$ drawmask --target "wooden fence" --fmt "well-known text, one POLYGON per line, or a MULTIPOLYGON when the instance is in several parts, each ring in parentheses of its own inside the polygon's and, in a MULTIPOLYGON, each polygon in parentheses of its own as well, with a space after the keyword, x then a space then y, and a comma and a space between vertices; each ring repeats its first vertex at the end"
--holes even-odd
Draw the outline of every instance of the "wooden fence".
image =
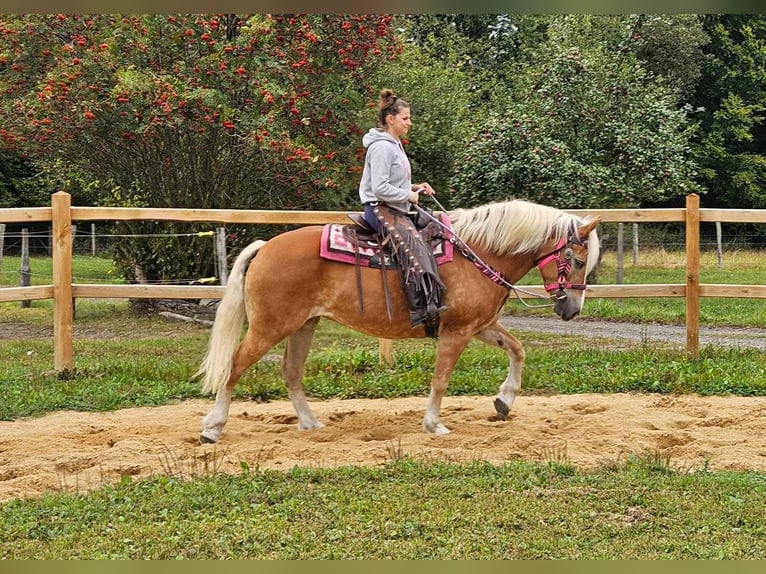
MULTIPOLYGON (((51 207, 0 209, 0 223, 50 222, 52 227, 53 285, 0 288, 0 302, 53 299, 54 365, 55 370, 73 369, 73 300, 77 298, 178 298, 183 299, 220 298, 225 287, 197 285, 184 286, 132 284, 128 285, 72 284, 73 221, 115 221, 138 220, 201 222, 238 224, 291 224, 306 225, 348 221, 347 213, 335 211, 289 211, 88 207, 72 207, 69 193, 59 192, 52 195, 51 207)), ((686 297, 686 351, 695 358, 699 352, 700 297, 766 298, 766 285, 700 284, 700 222, 766 223, 766 210, 700 209, 698 195, 687 195, 685 208, 649 209, 608 209, 568 210, 577 215, 599 215, 603 222, 631 222, 638 223, 685 222, 686 244, 686 283, 680 284, 591 285, 586 290, 587 297, 606 298, 686 297)), ((543 287, 524 287, 533 295, 545 295, 543 287)))

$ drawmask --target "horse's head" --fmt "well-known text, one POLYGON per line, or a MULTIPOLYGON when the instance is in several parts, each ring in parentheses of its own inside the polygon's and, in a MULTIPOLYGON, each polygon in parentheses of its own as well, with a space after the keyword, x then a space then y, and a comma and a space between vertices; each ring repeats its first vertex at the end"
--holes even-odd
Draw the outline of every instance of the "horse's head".
POLYGON ((573 218, 564 237, 555 238, 545 244, 536 260, 536 264, 542 276, 545 288, 554 301, 554 311, 565 321, 572 320, 581 310, 584 302, 586 285, 586 276, 594 268, 599 256, 599 244, 596 228, 600 220, 600 217, 588 217, 582 220, 573 218))

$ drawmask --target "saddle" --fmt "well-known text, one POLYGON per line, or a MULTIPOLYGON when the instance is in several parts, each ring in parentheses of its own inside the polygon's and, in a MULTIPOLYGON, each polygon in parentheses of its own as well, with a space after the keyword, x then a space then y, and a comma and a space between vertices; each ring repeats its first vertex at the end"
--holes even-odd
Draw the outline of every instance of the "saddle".
MULTIPOLYGON (((444 287, 438 276, 437 266, 453 260, 453 245, 447 240, 439 223, 428 218, 406 223, 412 232, 421 235, 417 242, 406 245, 393 241, 390 233, 379 234, 371 229, 360 213, 350 213, 351 224, 328 224, 323 228, 320 252, 321 258, 355 265, 360 314, 364 312, 360 267, 380 268, 385 276, 385 270, 398 269, 410 312, 412 326, 424 324, 428 337, 437 338, 439 322, 439 313, 445 309, 441 304, 444 287)), ((384 276, 383 285, 389 322, 392 318, 390 294, 387 281, 384 276)), ((449 228, 449 219, 443 212, 438 219, 449 228)), ((395 217, 408 218, 404 213, 395 217)), ((390 220, 396 226, 401 225, 390 220)))
MULTIPOLYGON (((392 257, 392 251, 387 243, 381 246, 378 234, 369 227, 362 214, 353 212, 348 215, 352 222, 348 224, 326 224, 323 228, 320 249, 320 256, 325 259, 364 267, 394 269, 400 269, 398 261, 392 257)), ((431 245, 436 263, 440 265, 453 261, 454 247, 444 236, 441 228, 435 222, 430 222, 420 230, 425 242, 431 245)), ((449 220, 446 214, 441 214, 439 218, 442 223, 448 226, 449 220)))

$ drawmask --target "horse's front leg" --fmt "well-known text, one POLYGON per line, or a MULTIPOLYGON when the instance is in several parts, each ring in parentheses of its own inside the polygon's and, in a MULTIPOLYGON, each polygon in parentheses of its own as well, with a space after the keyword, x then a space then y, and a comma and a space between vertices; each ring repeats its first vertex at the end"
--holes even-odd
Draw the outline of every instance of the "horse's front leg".
POLYGON ((501 348, 508 354, 510 362, 507 378, 500 386, 494 404, 498 416, 501 420, 506 420, 515 399, 521 388, 522 369, 525 357, 525 352, 520 342, 497 322, 476 334, 476 338, 486 344, 501 348))
POLYGON ((449 434, 450 430, 440 421, 440 414, 441 402, 446 392, 448 384, 456 363, 459 357, 470 340, 470 336, 444 333, 440 335, 430 392, 423 423, 424 430, 429 433, 439 435, 449 434))

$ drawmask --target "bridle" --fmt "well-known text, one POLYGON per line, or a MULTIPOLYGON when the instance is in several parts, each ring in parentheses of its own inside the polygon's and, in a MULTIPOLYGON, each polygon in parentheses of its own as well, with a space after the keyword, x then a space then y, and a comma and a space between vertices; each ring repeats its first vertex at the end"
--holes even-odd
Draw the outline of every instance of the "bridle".
POLYGON ((566 237, 562 238, 553 251, 536 259, 535 264, 540 271, 550 263, 555 262, 557 267, 557 282, 545 284, 544 287, 545 291, 558 300, 562 300, 566 298, 566 289, 585 290, 587 284, 575 284, 568 281, 574 256, 572 245, 575 244, 587 247, 587 240, 583 241, 577 235, 574 225, 571 224, 566 237))

